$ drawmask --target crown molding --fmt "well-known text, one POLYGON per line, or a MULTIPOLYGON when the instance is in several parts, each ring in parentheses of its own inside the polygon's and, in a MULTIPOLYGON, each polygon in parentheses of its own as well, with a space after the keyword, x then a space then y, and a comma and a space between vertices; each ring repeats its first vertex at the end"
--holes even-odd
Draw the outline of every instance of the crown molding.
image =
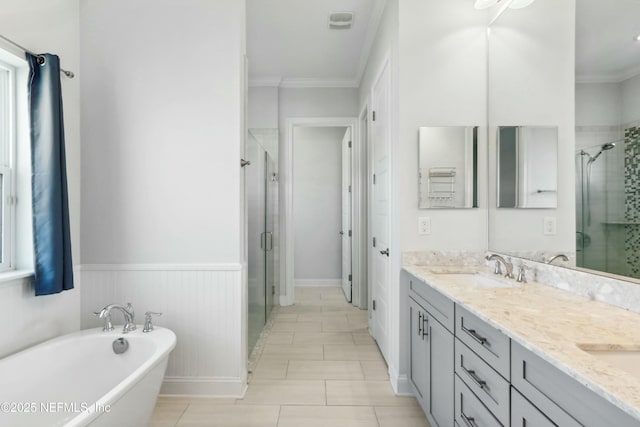
POLYGON ((576 83, 620 83, 640 75, 640 66, 637 66, 620 73, 596 74, 590 74, 576 75, 576 83))
POLYGON ((249 87, 279 87, 281 83, 282 79, 281 77, 261 77, 257 78, 250 78, 248 83, 249 87))
POLYGON ((299 78, 286 78, 281 81, 280 88, 358 88, 359 85, 357 80, 337 79, 321 79, 299 78))

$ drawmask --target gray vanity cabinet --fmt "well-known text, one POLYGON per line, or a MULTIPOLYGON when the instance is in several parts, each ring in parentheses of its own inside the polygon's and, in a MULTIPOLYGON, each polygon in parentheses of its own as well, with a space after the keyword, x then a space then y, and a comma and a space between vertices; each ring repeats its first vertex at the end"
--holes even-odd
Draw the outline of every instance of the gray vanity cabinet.
POLYGON ((513 386, 511 389, 511 426, 517 427, 521 426, 532 427, 554 427, 558 426, 569 427, 578 427, 581 425, 565 413, 561 412, 556 412, 556 417, 552 420, 535 406, 520 394, 513 386))
MULTIPOLYGON (((454 380, 454 335, 438 321, 425 307, 431 305, 416 293, 410 291, 409 302, 410 337, 409 342, 410 347, 409 356, 410 379, 415 394, 427 416, 432 427, 448 427, 453 425, 454 404, 453 400, 454 380)), ((412 276, 407 275, 406 279, 410 288, 417 286, 428 286, 423 282, 419 282, 412 276)))

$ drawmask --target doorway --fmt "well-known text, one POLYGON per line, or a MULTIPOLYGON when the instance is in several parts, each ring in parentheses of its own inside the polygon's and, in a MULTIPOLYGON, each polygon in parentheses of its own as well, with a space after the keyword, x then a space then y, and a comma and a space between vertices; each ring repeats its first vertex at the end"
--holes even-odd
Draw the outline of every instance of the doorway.
POLYGON ((286 280, 286 294, 283 305, 291 305, 295 300, 295 286, 331 286, 342 287, 346 300, 351 302, 352 296, 351 287, 355 278, 351 257, 355 237, 353 231, 353 197, 351 148, 357 134, 358 119, 354 118, 296 118, 287 120, 287 137, 285 147, 283 171, 286 171, 284 187, 285 223, 285 256, 283 260, 286 280))

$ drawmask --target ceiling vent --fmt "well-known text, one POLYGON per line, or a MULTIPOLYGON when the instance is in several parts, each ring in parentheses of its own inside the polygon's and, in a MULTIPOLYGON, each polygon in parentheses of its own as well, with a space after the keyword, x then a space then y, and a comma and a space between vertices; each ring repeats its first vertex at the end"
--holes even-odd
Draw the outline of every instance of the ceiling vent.
POLYGON ((353 20, 353 12, 334 12, 329 15, 329 19, 328 26, 329 24, 329 29, 334 30, 347 30, 352 28, 353 20))

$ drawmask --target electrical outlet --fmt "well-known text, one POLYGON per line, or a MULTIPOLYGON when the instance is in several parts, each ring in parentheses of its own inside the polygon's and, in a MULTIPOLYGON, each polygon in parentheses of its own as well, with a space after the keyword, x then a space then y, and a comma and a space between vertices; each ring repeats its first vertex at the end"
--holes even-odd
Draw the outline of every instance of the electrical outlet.
POLYGON ((544 218, 544 222, 543 229, 544 235, 556 235, 557 233, 557 227, 556 218, 554 217, 546 217, 544 218))
POLYGON ((431 233, 431 221, 430 217, 419 217, 418 220, 418 234, 421 235, 430 235, 431 233))

